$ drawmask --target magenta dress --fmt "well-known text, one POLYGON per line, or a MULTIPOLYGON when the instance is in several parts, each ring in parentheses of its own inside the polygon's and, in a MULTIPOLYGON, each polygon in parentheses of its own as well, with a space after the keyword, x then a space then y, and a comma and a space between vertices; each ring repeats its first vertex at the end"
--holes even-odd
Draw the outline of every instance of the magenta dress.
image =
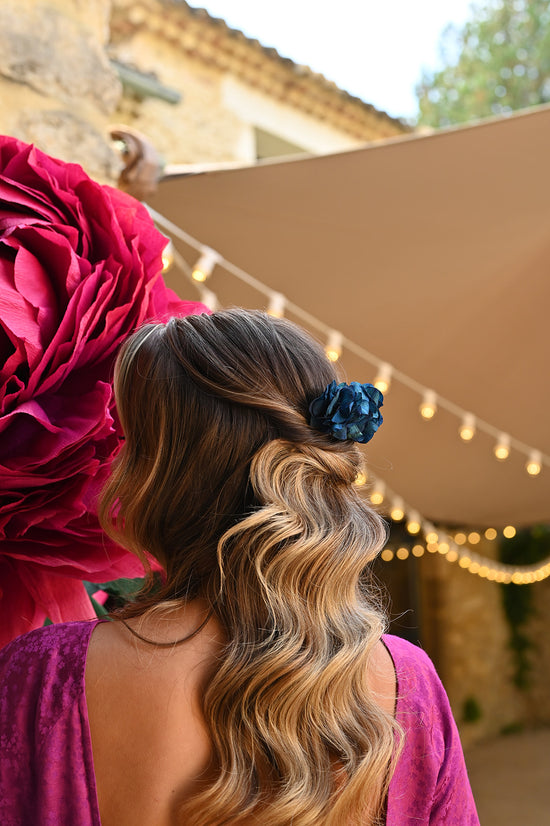
MULTIPOLYGON (((56 624, 33 631, 15 640, 0 652, 0 823, 4 826, 101 826, 96 790, 91 742, 84 687, 84 677, 88 642, 97 621, 56 624)), ((405 745, 390 785, 386 826, 478 826, 479 822, 466 772, 460 741, 445 692, 430 660, 420 649, 396 637, 388 636, 384 640, 395 664, 398 677, 397 716, 406 733, 405 745)))

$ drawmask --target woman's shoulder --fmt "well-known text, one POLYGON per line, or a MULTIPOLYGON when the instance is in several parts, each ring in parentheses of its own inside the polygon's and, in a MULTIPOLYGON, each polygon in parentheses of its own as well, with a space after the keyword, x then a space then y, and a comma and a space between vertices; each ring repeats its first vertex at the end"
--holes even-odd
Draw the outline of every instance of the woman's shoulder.
POLYGON ((397 678, 397 703, 398 719, 413 712, 424 720, 438 721, 437 725, 443 725, 452 715, 445 689, 434 665, 427 653, 417 645, 392 635, 384 635, 383 641, 393 660, 397 678))
POLYGON ((73 648, 77 651, 81 650, 82 644, 86 642, 99 620, 86 620, 70 622, 49 624, 30 631, 14 639, 0 650, 0 662, 23 660, 30 656, 36 663, 44 656, 56 659, 66 654, 68 648, 73 648))
POLYGON ((82 689, 86 655, 89 638, 97 622, 91 621, 74 622, 54 624, 35 629, 13 640, 0 651, 0 700, 9 706, 11 698, 15 702, 20 702, 25 696, 31 703, 40 697, 42 703, 48 694, 54 698, 61 691, 63 695, 78 692, 82 689))
POLYGON ((405 823, 430 823, 448 826, 480 826, 468 780, 458 732, 444 687, 430 658, 420 647, 392 635, 385 635, 383 640, 394 662, 397 676, 397 718, 404 732, 404 746, 390 785, 387 822, 389 826, 400 826, 405 823))
POLYGON ((418 645, 412 643, 400 637, 390 634, 386 634, 381 638, 388 649, 395 663, 399 662, 402 663, 416 663, 420 666, 432 669, 434 668, 432 661, 424 650, 418 645))
POLYGON ((401 682, 405 681, 413 685, 426 682, 440 685, 440 680, 433 662, 425 651, 419 646, 399 637, 387 633, 381 638, 393 661, 397 676, 401 682))

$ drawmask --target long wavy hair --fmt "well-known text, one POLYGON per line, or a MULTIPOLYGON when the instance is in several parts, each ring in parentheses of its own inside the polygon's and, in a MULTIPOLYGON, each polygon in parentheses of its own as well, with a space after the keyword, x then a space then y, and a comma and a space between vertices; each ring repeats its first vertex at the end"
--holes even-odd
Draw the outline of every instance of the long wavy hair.
POLYGON ((181 824, 219 826, 261 821, 264 826, 336 826, 379 822, 396 754, 396 722, 371 698, 366 680, 371 654, 385 628, 385 618, 370 582, 369 565, 383 544, 386 527, 353 486, 362 462, 356 446, 313 430, 308 423, 308 406, 335 377, 334 368, 318 344, 291 322, 258 312, 235 309, 142 326, 123 346, 116 366, 115 393, 126 442, 101 500, 101 519, 106 532, 139 555, 153 554, 167 572, 159 593, 143 592, 125 616, 199 597, 206 598, 227 635, 223 654, 204 689, 203 708, 212 743, 214 779, 182 806, 181 824))

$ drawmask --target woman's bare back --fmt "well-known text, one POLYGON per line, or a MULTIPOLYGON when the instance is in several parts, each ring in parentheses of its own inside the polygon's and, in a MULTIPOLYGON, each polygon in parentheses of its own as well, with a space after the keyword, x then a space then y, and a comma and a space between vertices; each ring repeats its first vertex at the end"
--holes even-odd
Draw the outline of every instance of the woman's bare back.
MULTIPOLYGON (((213 618, 196 637, 177 647, 158 648, 138 640, 119 622, 99 624, 92 634, 86 668, 86 693, 98 797, 102 826, 177 826, 177 807, 201 785, 208 782, 211 752, 210 741, 201 710, 201 688, 215 667, 223 646, 223 633, 213 618)), ((205 606, 193 602, 168 620, 157 617, 129 620, 130 626, 144 636, 157 642, 168 642, 192 632, 205 617, 205 606)), ((372 659, 366 682, 380 704, 389 714, 394 711, 396 688, 393 664, 385 647, 379 642, 372 659)))

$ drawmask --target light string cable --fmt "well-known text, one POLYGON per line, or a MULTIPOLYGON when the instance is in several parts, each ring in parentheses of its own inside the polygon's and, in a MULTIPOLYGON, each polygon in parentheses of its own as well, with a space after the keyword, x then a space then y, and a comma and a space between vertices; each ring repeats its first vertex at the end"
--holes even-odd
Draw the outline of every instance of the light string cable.
MULTIPOLYGON (((542 465, 550 466, 550 456, 513 437, 442 396, 381 359, 271 288, 209 247, 205 245, 157 211, 146 205, 154 221, 170 234, 197 251, 201 257, 210 255, 213 262, 266 297, 275 314, 281 315, 286 309, 306 325, 326 336, 328 342, 327 351, 334 360, 338 359, 342 346, 374 367, 389 387, 390 379, 399 382, 421 397, 420 412, 425 419, 432 419, 439 407, 460 420, 459 434, 464 441, 470 441, 477 431, 482 431, 495 439, 494 455, 501 461, 506 460, 512 448, 527 456, 526 469, 533 477, 540 472, 542 465)), ((525 577, 525 582, 536 581, 550 575, 550 558, 537 566, 508 566, 460 549, 452 537, 446 534, 446 541, 438 544, 439 553, 446 554, 450 551, 448 561, 454 561, 471 572, 485 576, 486 569, 490 574, 488 578, 519 583, 519 576, 525 577)), ((427 519, 423 519, 413 508, 402 504, 403 509, 409 516, 412 525, 418 523, 418 531, 428 535, 436 530, 427 519)), ((218 304, 216 296, 199 282, 195 284, 206 304, 212 309, 218 304)), ((187 276, 191 276, 193 269, 175 250, 175 261, 187 276)), ((389 492, 395 500, 403 501, 389 492)))
MULTIPOLYGON (((442 555, 450 563, 455 563, 468 572, 497 583, 524 585, 544 580, 550 576, 550 556, 535 564, 527 565, 513 565, 499 562, 478 553, 465 545, 469 538, 472 544, 479 542, 481 538, 478 532, 471 532, 469 536, 457 533, 454 537, 445 529, 435 525, 402 500, 402 498, 391 491, 384 482, 374 478, 370 498, 372 503, 379 506, 384 502, 392 502, 393 506, 389 508, 390 515, 397 508, 400 519, 405 519, 405 525, 413 542, 416 537, 423 536, 423 544, 415 543, 410 550, 405 544, 395 550, 387 546, 381 553, 381 560, 388 562, 395 558, 405 560, 411 555, 418 558, 423 556, 425 552, 442 555), (460 535, 460 543, 456 540, 460 535)), ((515 529, 508 525, 502 533, 509 539, 515 535, 515 529)), ((498 532, 494 529, 487 529, 486 534, 487 538, 495 539, 498 532)))

